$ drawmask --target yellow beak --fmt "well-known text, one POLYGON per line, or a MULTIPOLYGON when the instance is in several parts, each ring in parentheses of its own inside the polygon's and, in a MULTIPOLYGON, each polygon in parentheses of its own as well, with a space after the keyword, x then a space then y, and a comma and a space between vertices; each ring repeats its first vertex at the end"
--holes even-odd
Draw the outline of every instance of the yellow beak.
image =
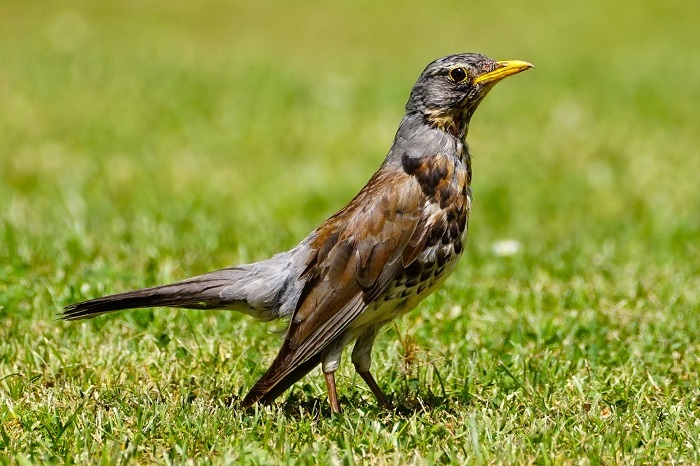
POLYGON ((508 61, 501 61, 497 62, 498 67, 492 71, 486 73, 479 76, 474 79, 474 84, 484 85, 486 84, 498 82, 504 78, 521 72, 534 67, 535 66, 527 62, 515 60, 508 61))

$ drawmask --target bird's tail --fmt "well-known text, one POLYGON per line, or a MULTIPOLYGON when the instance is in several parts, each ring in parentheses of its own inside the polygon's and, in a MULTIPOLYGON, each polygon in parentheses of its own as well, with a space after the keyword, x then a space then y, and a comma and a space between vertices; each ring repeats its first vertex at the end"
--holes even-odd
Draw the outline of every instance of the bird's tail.
POLYGON ((288 271, 278 256, 272 259, 258 263, 234 267, 205 274, 172 284, 119 293, 65 306, 61 319, 76 320, 90 318, 103 314, 126 309, 152 307, 171 307, 195 309, 225 309, 239 311, 250 315, 259 320, 266 321, 281 317, 280 304, 281 295, 286 286, 288 271))
POLYGON ((209 308, 222 307, 219 293, 222 288, 231 285, 231 282, 223 279, 208 279, 203 276, 177 283, 130 291, 102 297, 66 306, 61 317, 66 320, 74 320, 90 318, 107 313, 126 309, 150 307, 175 307, 205 309, 209 308))

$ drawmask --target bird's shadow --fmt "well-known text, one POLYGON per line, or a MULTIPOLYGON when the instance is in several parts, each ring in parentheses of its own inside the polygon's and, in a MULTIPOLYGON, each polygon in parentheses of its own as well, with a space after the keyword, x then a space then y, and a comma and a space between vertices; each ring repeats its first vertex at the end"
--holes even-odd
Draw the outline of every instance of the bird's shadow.
MULTIPOLYGON (((436 411, 449 410, 451 406, 457 403, 463 404, 464 400, 457 396, 437 395, 429 391, 406 393, 402 390, 389 396, 390 407, 384 407, 378 404, 373 398, 354 394, 350 396, 340 396, 341 416, 361 412, 365 415, 370 415, 378 418, 387 415, 395 417, 412 417, 418 414, 424 414, 436 411)), ((316 420, 327 419, 338 415, 331 412, 330 406, 326 398, 311 395, 302 390, 295 390, 284 401, 272 404, 281 409, 285 416, 294 419, 310 418, 316 420)), ((253 413, 256 407, 244 408, 240 405, 241 398, 235 396, 227 400, 229 405, 241 409, 246 409, 253 413)))

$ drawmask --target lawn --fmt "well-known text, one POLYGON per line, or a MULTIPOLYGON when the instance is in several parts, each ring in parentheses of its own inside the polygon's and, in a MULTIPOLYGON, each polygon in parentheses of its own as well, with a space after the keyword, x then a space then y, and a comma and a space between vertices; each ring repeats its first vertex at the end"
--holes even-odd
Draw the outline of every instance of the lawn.
POLYGON ((654 1, 637 4, 615 0, 566 5, 550 1, 485 3, 459 2, 296 2, 76 1, 3 0, 0 11, 0 462, 16 463, 368 464, 443 463, 472 464, 700 464, 700 62, 698 58, 700 1, 654 1), (272 405, 244 412, 237 403, 273 359, 280 344, 279 324, 260 324, 235 313, 154 309, 134 311, 73 323, 55 320, 64 305, 108 293, 173 281, 229 265, 262 259, 292 246, 350 199, 381 163, 397 127, 411 85, 429 60, 464 50, 532 62, 537 68, 500 84, 483 103, 470 125, 475 197, 466 256, 442 289, 380 335, 374 350, 373 373, 397 406, 397 412, 381 410, 347 358, 337 377, 344 414, 330 416, 321 372, 314 371, 272 405))

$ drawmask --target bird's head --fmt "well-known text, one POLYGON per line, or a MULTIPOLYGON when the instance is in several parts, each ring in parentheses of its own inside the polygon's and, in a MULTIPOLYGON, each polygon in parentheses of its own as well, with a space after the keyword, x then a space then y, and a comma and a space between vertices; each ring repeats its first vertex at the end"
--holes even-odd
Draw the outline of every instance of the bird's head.
POLYGON ((420 76, 413 88, 406 108, 407 112, 421 114, 428 124, 449 132, 461 138, 465 138, 470 118, 479 104, 494 85, 504 78, 534 67, 530 64, 522 61, 495 61, 484 55, 475 53, 467 53, 447 56, 430 63, 420 76))

